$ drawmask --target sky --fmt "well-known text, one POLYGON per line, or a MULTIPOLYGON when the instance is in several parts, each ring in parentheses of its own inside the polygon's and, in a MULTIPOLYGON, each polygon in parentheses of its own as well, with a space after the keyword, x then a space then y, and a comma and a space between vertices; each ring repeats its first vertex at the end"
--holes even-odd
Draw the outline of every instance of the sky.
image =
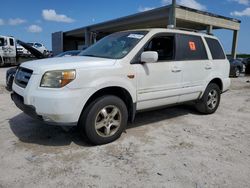
MULTIPOLYGON (((6 1, 1 1, 0 18, 0 35, 14 36, 14 37, 26 42, 42 42, 47 48, 51 50, 51 33, 59 31, 66 31, 77 28, 117 18, 163 6, 169 4, 172 0, 87 0, 26 0, 22 1, 18 0, 10 0, 6 1)), ((250 53, 250 0, 177 0, 177 3, 189 7, 214 13, 221 15, 242 20, 239 38, 238 53, 250 53)), ((213 32, 222 42, 227 53, 231 51, 233 31, 220 30, 213 32)))

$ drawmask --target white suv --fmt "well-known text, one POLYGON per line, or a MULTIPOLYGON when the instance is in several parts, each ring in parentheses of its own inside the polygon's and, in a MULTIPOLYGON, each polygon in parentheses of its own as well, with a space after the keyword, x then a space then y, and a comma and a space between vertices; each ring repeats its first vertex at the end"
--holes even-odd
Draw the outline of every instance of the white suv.
POLYGON ((172 29, 146 29, 142 30, 126 31, 112 34, 104 38, 84 51, 78 57, 54 58, 24 63, 18 68, 13 86, 12 98, 18 107, 31 116, 48 123, 63 125, 78 125, 82 134, 86 136, 93 144, 103 144, 111 142, 120 137, 126 126, 128 121, 133 121, 136 113, 143 110, 191 101, 194 101, 199 112, 206 114, 214 113, 219 106, 221 93, 225 92, 230 87, 229 70, 230 66, 221 45, 216 37, 204 34, 172 29))

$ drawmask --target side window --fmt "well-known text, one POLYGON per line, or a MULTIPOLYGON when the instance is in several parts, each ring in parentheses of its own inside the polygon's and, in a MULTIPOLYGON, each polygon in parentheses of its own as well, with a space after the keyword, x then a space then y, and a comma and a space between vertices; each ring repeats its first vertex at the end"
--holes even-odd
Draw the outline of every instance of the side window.
POLYGON ((0 46, 4 46, 5 45, 5 41, 4 38, 0 38, 0 46))
POLYGON ((39 43, 35 43, 35 45, 34 46, 38 48, 39 48, 43 46, 39 43))
POLYGON ((190 35, 182 34, 178 34, 177 37, 177 44, 176 59, 179 60, 203 60, 208 59, 207 52, 201 37, 199 36, 190 35))
POLYGON ((210 38, 205 38, 206 41, 209 47, 213 59, 225 59, 226 57, 220 44, 218 41, 218 40, 210 38))
POLYGON ((14 41, 11 37, 9 40, 10 44, 10 46, 14 46, 14 41))
POLYGON ((144 49, 144 51, 154 51, 158 52, 158 61, 171 60, 175 59, 174 58, 175 51, 174 44, 174 36, 159 36, 155 37, 148 43, 144 49))

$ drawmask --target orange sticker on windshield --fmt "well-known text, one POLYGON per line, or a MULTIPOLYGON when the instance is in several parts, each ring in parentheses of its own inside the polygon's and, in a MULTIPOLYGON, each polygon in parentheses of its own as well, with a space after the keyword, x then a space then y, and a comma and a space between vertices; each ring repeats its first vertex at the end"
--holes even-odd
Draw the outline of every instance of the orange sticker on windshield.
POLYGON ((196 50, 196 46, 194 42, 190 41, 189 44, 190 50, 195 51, 196 50))

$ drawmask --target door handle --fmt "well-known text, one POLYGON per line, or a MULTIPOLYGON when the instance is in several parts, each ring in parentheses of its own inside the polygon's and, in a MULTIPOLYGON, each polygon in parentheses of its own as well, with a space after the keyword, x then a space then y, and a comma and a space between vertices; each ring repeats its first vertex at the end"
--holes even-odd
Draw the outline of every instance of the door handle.
POLYGON ((172 70, 172 72, 176 73, 181 72, 181 69, 177 68, 178 67, 174 67, 172 70))
POLYGON ((206 64, 205 69, 208 70, 212 69, 212 66, 208 64, 206 64))

